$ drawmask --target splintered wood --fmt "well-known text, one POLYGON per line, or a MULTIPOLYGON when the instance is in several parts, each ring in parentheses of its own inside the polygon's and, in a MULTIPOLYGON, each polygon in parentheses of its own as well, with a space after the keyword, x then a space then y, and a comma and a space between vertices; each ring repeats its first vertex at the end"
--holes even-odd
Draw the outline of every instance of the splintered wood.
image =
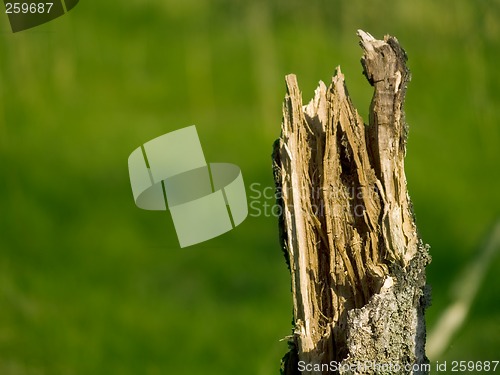
MULTIPOLYGON (((280 226, 282 244, 291 272, 294 313, 294 330, 289 352, 282 363, 282 374, 328 374, 332 373, 377 374, 377 369, 363 367, 362 363, 397 363, 403 368, 426 363, 424 311, 427 303, 425 283, 425 267, 429 261, 427 249, 419 240, 407 188, 404 167, 407 131, 403 108, 406 86, 410 76, 406 63, 406 54, 395 38, 388 36, 379 41, 363 31, 358 31, 364 54, 362 60, 365 75, 374 89, 368 126, 364 124, 350 100, 345 84, 344 76, 339 67, 328 88, 322 81, 309 104, 304 106, 295 74, 286 76, 287 94, 284 101, 282 131, 274 150, 275 178, 282 211, 280 226), (338 364, 338 370, 314 365, 332 364, 338 364)), ((411 371, 402 370, 394 373, 426 373, 415 368, 411 371)))

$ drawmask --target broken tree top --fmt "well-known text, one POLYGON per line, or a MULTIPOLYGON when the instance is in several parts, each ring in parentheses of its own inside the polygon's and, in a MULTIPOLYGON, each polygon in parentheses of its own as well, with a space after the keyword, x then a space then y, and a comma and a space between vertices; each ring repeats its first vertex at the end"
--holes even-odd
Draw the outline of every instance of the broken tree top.
POLYGON ((381 41, 359 29, 360 44, 364 53, 361 60, 366 78, 374 88, 368 125, 364 124, 349 97, 340 67, 328 87, 321 81, 312 100, 304 106, 295 74, 286 76, 287 94, 284 101, 282 131, 274 151, 275 177, 283 212, 280 222, 282 243, 290 267, 294 308, 294 334, 287 366, 299 359, 306 362, 327 363, 331 361, 398 361, 406 364, 425 363, 424 289, 425 285, 425 267, 429 260, 427 250, 418 237, 404 171, 407 131, 403 107, 407 83, 411 77, 406 65, 406 54, 395 37, 387 36, 381 41))

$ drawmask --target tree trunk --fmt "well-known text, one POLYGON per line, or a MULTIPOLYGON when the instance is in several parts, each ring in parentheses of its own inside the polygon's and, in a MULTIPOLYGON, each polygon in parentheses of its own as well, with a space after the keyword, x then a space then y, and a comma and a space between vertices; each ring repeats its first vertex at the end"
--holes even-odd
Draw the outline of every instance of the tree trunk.
POLYGON ((381 41, 362 31, 358 31, 364 53, 362 60, 365 75, 374 89, 370 112, 369 125, 365 125, 353 106, 346 89, 344 78, 339 67, 328 88, 322 81, 309 104, 304 107, 295 75, 286 76, 287 93, 283 107, 282 135, 275 145, 273 157, 278 200, 282 208, 280 219, 280 236, 291 275, 293 300, 294 328, 289 342, 290 350, 282 361, 282 374, 408 374, 427 373, 429 369, 425 351, 425 327, 424 312, 429 300, 425 279, 425 268, 430 260, 427 249, 419 238, 407 189, 404 168, 407 133, 403 107, 407 83, 411 77, 406 66, 406 54, 394 37, 387 36, 381 41))

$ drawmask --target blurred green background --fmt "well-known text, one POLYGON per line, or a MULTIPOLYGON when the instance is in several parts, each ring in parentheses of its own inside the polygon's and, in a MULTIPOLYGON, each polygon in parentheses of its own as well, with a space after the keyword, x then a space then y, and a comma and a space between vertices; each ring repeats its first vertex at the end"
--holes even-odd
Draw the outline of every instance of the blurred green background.
MULTIPOLYGON (((0 22, 0 374, 218 374, 263 375, 279 373, 279 360, 288 348, 278 340, 291 333, 291 303, 289 275, 277 240, 277 219, 271 215, 251 216, 235 230, 208 242, 180 250, 169 214, 136 209, 128 180, 127 159, 131 151, 148 140, 178 128, 196 124, 207 160, 239 164, 247 186, 273 187, 270 155, 273 141, 279 136, 285 74, 296 73, 306 102, 310 99, 319 79, 327 81, 340 63, 354 101, 365 120, 372 91, 362 74, 356 29, 361 28, 380 38, 387 33, 396 36, 408 53, 413 79, 408 88, 406 111, 410 130, 406 168, 410 190, 422 239, 430 244, 433 261, 427 272, 435 300, 427 315, 430 329, 452 298, 449 287, 473 259, 500 210, 500 70, 500 2, 483 0, 405 1, 329 1, 142 0, 82 2, 67 15, 39 27, 13 35, 4 14, 0 22)), ((431 360, 500 360, 500 257, 496 255, 467 321, 442 357, 431 360)))

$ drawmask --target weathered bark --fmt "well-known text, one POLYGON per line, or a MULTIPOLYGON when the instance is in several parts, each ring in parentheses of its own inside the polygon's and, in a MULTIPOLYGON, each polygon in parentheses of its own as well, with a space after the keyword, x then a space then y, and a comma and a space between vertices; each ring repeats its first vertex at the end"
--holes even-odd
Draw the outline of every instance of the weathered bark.
POLYGON ((331 374, 337 365, 339 374, 426 373, 425 366, 419 366, 428 362, 425 353, 425 329, 424 312, 428 299, 425 286, 425 267, 430 260, 427 249, 419 239, 407 190, 404 166, 407 131, 403 108, 406 86, 410 78, 406 63, 406 54, 394 37, 386 36, 382 42, 359 30, 364 55, 361 61, 368 81, 374 88, 369 125, 365 125, 349 98, 340 67, 328 88, 322 81, 309 104, 304 107, 295 75, 286 76, 287 93, 283 107, 282 133, 274 149, 275 177, 282 214, 280 218, 280 234, 292 281, 294 328, 290 341, 290 351, 283 359, 282 374, 331 374), (414 370, 404 369, 416 364, 414 370))

